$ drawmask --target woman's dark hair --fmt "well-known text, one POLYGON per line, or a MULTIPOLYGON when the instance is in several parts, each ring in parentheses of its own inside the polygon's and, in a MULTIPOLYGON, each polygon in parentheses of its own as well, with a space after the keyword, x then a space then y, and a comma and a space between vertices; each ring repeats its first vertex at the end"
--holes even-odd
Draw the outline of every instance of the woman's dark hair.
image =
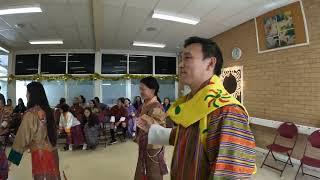
POLYGON ((221 74, 221 70, 223 65, 223 58, 222 53, 219 47, 216 42, 211 41, 213 40, 197 37, 193 36, 195 37, 191 37, 185 40, 184 47, 185 48, 190 45, 193 44, 197 43, 201 45, 202 46, 203 60, 207 58, 215 57, 216 59, 216 64, 214 68, 214 74, 219 76, 221 74))
POLYGON ((67 104, 63 104, 60 108, 61 108, 63 112, 68 112, 70 108, 69 107, 67 104))
POLYGON ((27 105, 28 109, 32 108, 36 106, 40 106, 42 110, 44 110, 46 114, 47 133, 48 133, 49 140, 52 146, 56 146, 57 142, 57 133, 55 125, 54 115, 53 114, 53 110, 50 108, 46 94, 42 84, 39 82, 32 82, 27 85, 27 90, 29 94, 29 99, 27 105))
POLYGON ((126 98, 124 99, 129 101, 129 104, 131 104, 131 100, 128 98, 126 98))
POLYGON ((5 105, 4 99, 1 99, 0 97, 0 102, 4 107, 5 105))
POLYGON ((26 108, 22 98, 19 98, 18 100, 18 104, 19 106, 21 101, 21 106, 24 108, 26 108))
POLYGON ((171 101, 169 97, 165 97, 164 100, 165 102, 166 98, 169 102, 170 105, 171 101))
POLYGON ((117 101, 120 101, 123 105, 125 102, 125 98, 123 97, 120 98, 119 97, 117 101))
POLYGON ((95 108, 97 108, 97 104, 95 100, 91 100, 91 101, 94 105, 95 108))
POLYGON ((23 99, 21 98, 18 99, 18 105, 21 101, 22 104, 24 104, 23 99))
POLYGON ((95 97, 94 100, 99 103, 100 103, 100 101, 99 97, 95 97))
POLYGON ((139 107, 141 107, 139 106, 143 104, 142 100, 140 96, 136 96, 134 99, 134 101, 133 106, 134 106, 137 111, 139 107), (139 102, 138 99, 138 98, 140 98, 139 102))
POLYGON ((85 97, 82 95, 78 96, 80 97, 82 102, 80 103, 85 103, 86 101, 85 97))
POLYGON ((84 115, 84 119, 85 117, 87 121, 89 127, 93 127, 94 125, 98 124, 97 116, 93 114, 90 108, 88 107, 87 107, 84 109, 84 113, 87 109, 90 113, 90 114, 88 118, 84 115))
POLYGON ((157 80, 155 80, 157 79, 151 76, 147 77, 146 77, 140 80, 140 84, 141 83, 145 85, 150 89, 156 90, 155 91, 154 95, 157 96, 157 100, 161 103, 161 99, 158 96, 159 88, 159 84, 157 80))
POLYGON ((61 104, 65 104, 66 103, 66 99, 64 98, 60 98, 59 102, 60 106, 61 104))

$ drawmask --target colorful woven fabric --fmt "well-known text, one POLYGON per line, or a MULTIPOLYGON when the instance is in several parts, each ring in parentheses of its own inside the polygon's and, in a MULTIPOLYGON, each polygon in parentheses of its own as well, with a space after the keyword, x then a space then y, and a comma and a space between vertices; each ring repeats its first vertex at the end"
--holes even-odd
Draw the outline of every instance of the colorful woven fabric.
POLYGON ((32 160, 32 173, 34 176, 39 175, 43 175, 60 176, 58 161, 58 158, 57 151, 53 151, 43 150, 38 149, 31 152, 32 160))
POLYGON ((171 180, 188 180, 217 179, 227 179, 250 178, 255 170, 255 142, 254 137, 250 129, 248 118, 248 114, 243 105, 240 103, 225 90, 218 76, 214 76, 203 85, 203 88, 199 91, 190 99, 186 96, 175 102, 168 112, 169 117, 178 125, 177 130, 172 133, 175 137, 170 139, 175 139, 174 143, 175 147, 171 168, 171 180))
POLYGON ((8 177, 8 173, 9 169, 8 165, 8 161, 5 153, 0 144, 0 180, 6 180, 8 177))
POLYGON ((191 180, 214 179, 229 179, 251 177, 255 169, 255 143, 254 138, 248 123, 247 117, 241 107, 234 105, 229 105, 216 110, 209 115, 208 116, 208 128, 206 142, 206 148, 204 148, 204 144, 200 142, 199 129, 199 122, 192 125, 187 128, 180 126, 178 128, 174 153, 173 156, 171 170, 171 180, 191 180))

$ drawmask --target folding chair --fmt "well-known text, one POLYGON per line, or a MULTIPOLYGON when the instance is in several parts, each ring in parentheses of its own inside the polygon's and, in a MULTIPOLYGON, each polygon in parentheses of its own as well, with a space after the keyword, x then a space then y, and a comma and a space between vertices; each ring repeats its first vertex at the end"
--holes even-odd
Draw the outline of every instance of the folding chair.
POLYGON ((295 177, 296 180, 298 174, 300 170, 301 167, 302 171, 302 175, 307 175, 312 177, 319 178, 320 180, 320 177, 315 176, 310 174, 305 173, 303 169, 303 165, 312 166, 310 167, 320 168, 320 159, 315 159, 317 158, 311 157, 306 155, 307 150, 310 149, 310 146, 314 148, 320 149, 320 130, 315 130, 308 138, 308 140, 305 146, 304 153, 303 157, 300 160, 300 165, 297 173, 295 177))
POLYGON ((103 125, 99 127, 99 133, 98 138, 99 140, 99 144, 103 144, 106 149, 108 142, 107 142, 108 140, 108 133, 106 125, 103 124, 103 125))
POLYGON ((286 122, 282 124, 281 124, 277 130, 277 133, 274 139, 273 143, 267 146, 268 150, 269 150, 261 166, 261 168, 265 165, 271 168, 281 172, 280 177, 281 177, 287 165, 288 164, 292 166, 293 168, 293 162, 292 164, 291 157, 292 153, 297 141, 298 130, 295 124, 290 122, 286 122), (285 163, 283 169, 280 169, 267 164, 264 162, 267 160, 268 156, 271 152, 272 156, 275 161, 279 161, 285 163), (290 147, 289 147, 282 145, 276 143, 277 138, 279 138, 279 136, 286 139, 286 140, 293 141, 293 145, 290 147), (274 156, 274 152, 282 154, 286 154, 288 157, 287 161, 283 161, 278 159, 274 156))

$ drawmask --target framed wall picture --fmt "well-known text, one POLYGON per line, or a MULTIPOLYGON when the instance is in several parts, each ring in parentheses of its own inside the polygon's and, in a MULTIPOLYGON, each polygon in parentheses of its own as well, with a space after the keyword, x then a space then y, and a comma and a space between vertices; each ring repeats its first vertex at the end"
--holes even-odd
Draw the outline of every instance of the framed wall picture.
POLYGON ((285 6, 274 10, 255 18, 256 32, 258 49, 258 53, 262 53, 267 52, 305 45, 309 45, 309 39, 305 16, 302 3, 301 1, 298 1, 285 6))
POLYGON ((243 103, 243 66, 235 66, 233 67, 223 68, 222 71, 222 73, 220 77, 226 90, 240 102, 243 103))

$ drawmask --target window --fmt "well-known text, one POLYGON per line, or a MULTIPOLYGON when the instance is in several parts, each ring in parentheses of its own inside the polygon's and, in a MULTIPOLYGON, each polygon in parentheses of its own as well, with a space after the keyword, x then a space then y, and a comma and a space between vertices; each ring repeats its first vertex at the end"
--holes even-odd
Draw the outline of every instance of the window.
POLYGON ((169 97, 172 103, 175 99, 175 81, 173 80, 158 80, 158 82, 160 86, 159 94, 159 98, 160 98, 162 102, 165 97, 169 97))
POLYGON ((137 55, 130 55, 129 58, 129 73, 132 74, 153 74, 153 56, 137 55))
MULTIPOLYGON (((165 97, 169 97, 171 101, 174 101, 175 99, 175 81, 173 80, 159 80, 158 78, 158 82, 160 87, 158 95, 162 102, 165 97)), ((140 80, 136 79, 132 80, 131 81, 131 96, 133 100, 135 96, 140 96, 140 89, 139 91, 140 80)))
POLYGON ((66 54, 42 54, 41 57, 41 73, 46 74, 65 74, 66 72, 66 54))
POLYGON ((28 75, 37 74, 38 72, 38 65, 39 55, 37 54, 29 54, 27 55, 16 55, 16 59, 15 74, 18 75, 28 75))
POLYGON ((139 96, 140 96, 140 89, 139 91, 140 80, 138 79, 132 79, 131 82, 131 99, 133 103, 134 97, 139 96))
POLYGON ((116 104, 117 99, 120 97, 126 97, 126 80, 119 80, 117 81, 102 81, 102 93, 103 99, 102 97, 102 102, 106 104, 112 105, 116 104))
POLYGON ((68 92, 67 103, 71 104, 74 97, 79 97, 77 96, 83 95, 86 99, 86 101, 87 103, 94 98, 94 81, 67 81, 68 88, 68 92))
POLYGON ((68 61, 68 73, 71 74, 93 74, 94 72, 95 58, 95 54, 69 54, 68 61))
POLYGON ((0 77, 7 76, 8 74, 8 55, 0 55, 0 77))
POLYGON ((7 83, 7 78, 0 78, 0 86, 1 88, 0 93, 4 95, 4 96, 7 101, 8 96, 7 98, 7 87, 8 81, 7 83))
POLYGON ((102 54, 102 68, 101 70, 102 74, 127 74, 127 55, 121 54, 102 54))
POLYGON ((176 74, 176 57, 172 57, 156 56, 155 59, 155 74, 176 74))
POLYGON ((59 102, 60 98, 65 97, 65 82, 63 81, 43 81, 42 83, 44 87, 47 97, 48 100, 51 107, 52 107, 56 106, 59 102))
POLYGON ((27 105, 27 97, 26 99, 27 85, 32 81, 16 81, 16 104, 18 104, 18 99, 21 98, 22 98, 25 105, 27 105))

